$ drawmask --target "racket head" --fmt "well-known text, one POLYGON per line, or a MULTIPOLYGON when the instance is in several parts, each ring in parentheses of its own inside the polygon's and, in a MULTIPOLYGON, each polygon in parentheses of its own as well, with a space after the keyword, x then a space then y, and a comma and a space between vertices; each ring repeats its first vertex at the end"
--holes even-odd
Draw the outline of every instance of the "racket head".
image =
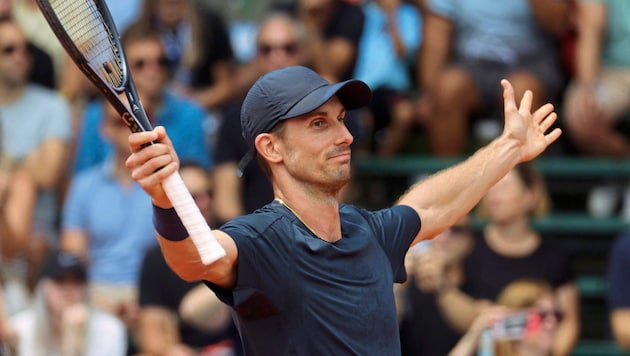
POLYGON ((105 3, 101 0, 36 0, 38 5, 51 28, 68 54, 79 68, 115 108, 125 121, 127 125, 133 132, 146 131, 152 128, 144 116, 139 119, 121 98, 122 93, 130 90, 135 92, 128 68, 120 38, 110 13, 105 3))

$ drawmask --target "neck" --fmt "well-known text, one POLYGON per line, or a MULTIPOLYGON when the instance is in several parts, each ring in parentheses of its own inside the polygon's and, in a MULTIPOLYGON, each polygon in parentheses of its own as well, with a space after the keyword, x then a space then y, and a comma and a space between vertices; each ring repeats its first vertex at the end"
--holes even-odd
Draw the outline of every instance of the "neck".
POLYGON ((338 241, 341 237, 341 226, 339 214, 339 204, 336 197, 327 197, 323 198, 304 194, 294 194, 286 195, 276 190, 276 199, 278 200, 296 215, 311 231, 314 234, 321 239, 330 242, 338 241))
POLYGON ((484 236, 489 246, 499 254, 512 257, 519 257, 528 255, 536 249, 540 243, 540 236, 535 232, 531 228, 528 220, 524 218, 510 223, 490 223, 485 230, 484 236))
POLYGON ((26 89, 26 85, 21 84, 15 85, 11 85, 2 83, 4 84, 0 84, 0 104, 9 104, 14 102, 20 98, 23 94, 26 89))

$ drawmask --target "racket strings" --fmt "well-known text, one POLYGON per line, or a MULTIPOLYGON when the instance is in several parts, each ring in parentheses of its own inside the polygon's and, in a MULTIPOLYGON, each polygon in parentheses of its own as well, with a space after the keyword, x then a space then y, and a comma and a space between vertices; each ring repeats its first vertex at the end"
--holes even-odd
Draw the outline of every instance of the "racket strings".
POLYGON ((51 0, 50 3, 57 17, 70 38, 81 52, 91 67, 105 80, 116 89, 124 85, 125 72, 123 68, 120 54, 111 37, 111 33, 102 20, 100 14, 93 1, 88 1, 78 2, 71 0, 51 0))

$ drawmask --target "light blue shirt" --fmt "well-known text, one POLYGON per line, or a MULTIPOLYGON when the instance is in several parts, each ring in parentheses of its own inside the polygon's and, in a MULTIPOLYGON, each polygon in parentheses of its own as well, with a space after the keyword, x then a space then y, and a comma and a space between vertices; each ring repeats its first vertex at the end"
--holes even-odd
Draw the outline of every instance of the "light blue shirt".
POLYGON ((365 82, 373 89, 384 88, 400 91, 406 91, 411 89, 412 83, 408 69, 414 62, 422 37, 422 24, 420 14, 414 6, 409 4, 401 4, 396 12, 398 31, 405 46, 406 52, 402 57, 398 57, 394 48, 394 42, 385 27, 387 23, 386 13, 372 1, 365 4, 363 8, 366 18, 364 29, 359 45, 359 49, 354 77, 365 82))
MULTIPOLYGON (((189 161, 194 162, 207 169, 211 168, 211 144, 205 126, 208 116, 207 112, 193 102, 166 92, 164 96, 164 102, 162 106, 154 115, 155 125, 161 125, 165 127, 181 162, 189 161)), ((75 154, 73 170, 75 174, 100 163, 113 151, 112 145, 101 136, 101 127, 105 112, 104 102, 96 101, 87 106, 84 112, 75 154)))
MULTIPOLYGON (((7 105, 0 105, 0 125, 2 148, 5 154, 17 161, 23 160, 27 155, 37 149, 45 142, 52 139, 69 143, 72 133, 70 107, 68 102, 59 94, 49 89, 35 85, 29 85, 20 99, 7 105)), ((56 224, 58 211, 56 198, 54 190, 41 190, 38 195, 33 225, 34 231, 43 234, 53 246, 56 244, 57 232, 56 224)))
POLYGON ((551 46, 551 36, 542 31, 535 18, 528 0, 430 0, 429 5, 432 11, 451 20, 455 26, 455 35, 454 52, 457 57, 487 59, 496 60, 507 63, 513 63, 519 55, 533 53, 544 50, 551 46))
POLYGON ((62 230, 81 230, 88 236, 89 256, 88 275, 90 282, 100 282, 136 285, 143 257, 147 249, 157 243, 152 222, 152 207, 150 198, 135 181, 129 186, 122 186, 112 175, 112 162, 108 160, 101 165, 90 168, 76 175, 72 181, 63 207, 62 230))

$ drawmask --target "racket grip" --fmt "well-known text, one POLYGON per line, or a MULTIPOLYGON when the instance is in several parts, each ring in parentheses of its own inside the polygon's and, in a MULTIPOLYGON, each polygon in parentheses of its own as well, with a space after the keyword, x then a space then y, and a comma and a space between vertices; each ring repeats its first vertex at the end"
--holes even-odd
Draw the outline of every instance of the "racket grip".
POLYGON ((226 255, 225 251, 212 232, 208 224, 204 218, 178 172, 175 172, 162 182, 162 186, 194 244, 200 256, 202 263, 207 265, 226 255))

